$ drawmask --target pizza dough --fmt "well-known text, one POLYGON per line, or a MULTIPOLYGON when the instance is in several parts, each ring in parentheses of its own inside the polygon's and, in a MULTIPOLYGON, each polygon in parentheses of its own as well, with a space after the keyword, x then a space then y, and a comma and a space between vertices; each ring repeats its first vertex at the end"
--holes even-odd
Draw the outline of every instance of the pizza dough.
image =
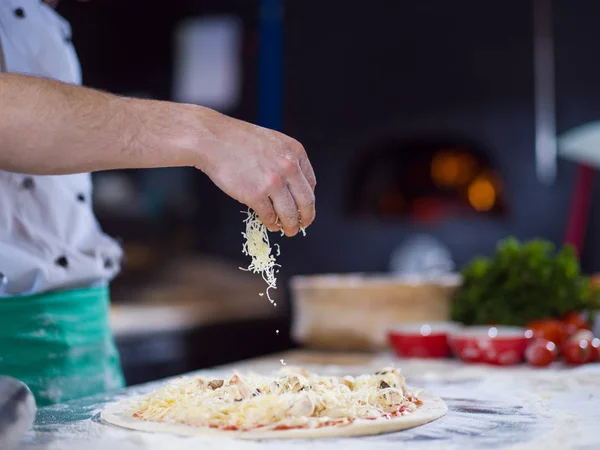
POLYGON ((101 414, 102 420, 110 424, 133 430, 189 436, 221 436, 242 439, 277 439, 312 438, 363 436, 394 432, 416 427, 434 421, 445 415, 448 410, 447 406, 441 398, 426 392, 420 392, 419 397, 423 403, 414 411, 405 415, 388 419, 380 419, 372 420, 358 419, 346 426, 329 426, 318 428, 313 428, 282 430, 227 431, 205 427, 194 427, 178 424, 154 422, 137 419, 131 416, 131 408, 141 397, 128 399, 108 406, 101 414))
POLYGON ((447 413, 448 408, 441 398, 425 392, 419 396, 423 403, 417 410, 406 415, 388 419, 367 420, 359 419, 346 426, 331 426, 309 429, 297 429, 264 431, 260 430, 252 431, 227 431, 202 427, 192 427, 184 425, 145 421, 131 417, 131 406, 138 398, 113 404, 107 407, 101 414, 101 418, 108 423, 132 430, 167 433, 185 436, 226 436, 241 439, 272 439, 362 436, 394 432, 416 427, 436 420, 447 413))

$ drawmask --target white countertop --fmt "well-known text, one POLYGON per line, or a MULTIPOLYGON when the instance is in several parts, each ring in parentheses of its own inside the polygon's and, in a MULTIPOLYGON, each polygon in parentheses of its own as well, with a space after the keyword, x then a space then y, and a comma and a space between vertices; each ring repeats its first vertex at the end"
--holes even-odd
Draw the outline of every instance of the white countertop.
MULTIPOLYGON (((278 369, 282 358, 289 364, 300 364, 322 373, 353 374, 367 373, 392 363, 402 369, 410 385, 421 387, 441 396, 451 408, 446 416, 430 424, 397 433, 359 438, 248 442, 224 438, 182 438, 173 436, 129 431, 106 425, 90 419, 101 411, 105 404, 123 396, 99 396, 92 401, 49 407, 42 412, 43 420, 29 436, 29 442, 21 450, 71 450, 84 448, 88 450, 106 449, 117 450, 194 450, 212 448, 238 450, 303 450, 308 448, 318 450, 390 450, 402 447, 412 450, 463 450, 470 449, 539 450, 600 449, 600 436, 597 431, 600 420, 600 363, 575 368, 555 367, 536 369, 525 366, 506 368, 478 365, 465 365, 456 361, 399 360, 390 354, 371 355, 314 353, 303 351, 295 351, 200 372, 214 374, 231 373, 232 368, 242 371, 251 370, 263 373, 278 369), (66 423, 62 417, 78 417, 66 423)), ((127 389, 123 395, 134 395, 154 389, 162 382, 127 389)))

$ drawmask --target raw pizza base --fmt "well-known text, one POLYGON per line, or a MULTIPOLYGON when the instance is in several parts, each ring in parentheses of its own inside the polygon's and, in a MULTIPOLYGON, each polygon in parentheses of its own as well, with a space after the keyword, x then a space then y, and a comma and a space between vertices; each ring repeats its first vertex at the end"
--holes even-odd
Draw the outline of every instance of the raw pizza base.
POLYGON ((419 396, 423 403, 417 410, 404 416, 390 419, 374 420, 368 420, 358 419, 349 425, 341 427, 334 426, 318 428, 264 431, 265 430, 249 431, 227 431, 202 427, 193 427, 180 424, 171 424, 141 420, 131 417, 130 408, 131 404, 140 398, 134 398, 115 403, 108 406, 101 412, 101 419, 107 423, 131 430, 172 434, 184 436, 220 436, 241 439, 275 439, 341 437, 374 435, 399 431, 420 426, 438 419, 445 415, 448 411, 447 406, 441 398, 422 391, 419 396))

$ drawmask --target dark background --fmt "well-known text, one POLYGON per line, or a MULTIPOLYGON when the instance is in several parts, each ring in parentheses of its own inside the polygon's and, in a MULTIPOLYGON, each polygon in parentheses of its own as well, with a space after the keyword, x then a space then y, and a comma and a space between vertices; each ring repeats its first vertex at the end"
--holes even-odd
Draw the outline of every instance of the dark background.
MULTIPOLYGON (((285 2, 283 131, 304 143, 318 176, 318 217, 307 239, 286 240, 282 260, 286 274, 331 271, 385 271, 391 250, 412 232, 429 232, 449 246, 460 265, 478 253, 490 253, 498 239, 510 234, 523 238, 538 236, 560 243, 564 232, 575 165, 560 161, 557 183, 549 188, 536 181, 534 166, 532 4, 517 0, 498 2, 424 0, 396 2, 378 0, 367 2, 306 0, 285 2), (504 180, 508 213, 502 218, 467 213, 426 224, 400 217, 395 220, 357 219, 344 213, 353 166, 376 139, 428 138, 434 134, 478 142, 504 180)), ((122 94, 143 92, 157 99, 170 99, 174 26, 185 17, 229 13, 242 17, 245 31, 243 58, 244 76, 242 100, 232 115, 256 123, 257 119, 258 2, 251 1, 216 1, 123 2, 93 1, 83 3, 65 1, 59 9, 72 23, 74 41, 82 62, 85 84, 122 94)), ((555 15, 557 115, 559 132, 600 117, 600 65, 594 56, 600 48, 600 3, 593 1, 568 2, 554 1, 555 15)), ((192 178, 200 213, 195 225, 197 249, 240 259, 238 236, 240 230, 239 207, 198 174, 192 178), (210 213, 211 223, 203 221, 210 213)), ((599 219, 596 206, 592 214, 583 261, 588 272, 600 267, 600 243, 594 232, 599 219)))
MULTIPOLYGON (((560 244, 564 236, 575 172, 575 164, 560 160, 556 184, 547 187, 536 180, 534 146, 533 3, 519 0, 484 2, 474 0, 364 1, 289 0, 284 2, 283 83, 283 131, 304 143, 317 175, 317 219, 305 238, 285 239, 280 260, 283 278, 308 273, 387 270, 392 251, 412 233, 431 233, 447 246, 460 266, 477 254, 491 254, 498 240, 512 234, 522 239, 542 237, 560 244), (408 212, 385 217, 376 213, 361 214, 357 199, 363 189, 360 180, 379 177, 366 172, 381 158, 390 158, 402 178, 402 167, 411 167, 420 150, 440 141, 442 146, 466 146, 501 177, 504 209, 499 215, 468 210, 438 215, 432 220, 420 220, 408 212), (377 150, 383 142, 388 151, 385 157, 377 150)), ((199 1, 172 0, 167 2, 92 0, 88 2, 65 1, 58 9, 73 25, 73 41, 81 59, 85 84, 117 93, 167 100, 171 98, 174 54, 173 33, 178 23, 185 18, 227 13, 243 19, 244 35, 241 57, 244 70, 241 99, 236 109, 224 112, 251 122, 259 122, 259 2, 239 0, 199 1)), ((128 241, 137 240, 161 251, 164 258, 174 257, 180 247, 173 245, 172 235, 187 237, 181 247, 225 258, 242 265, 240 205, 220 192, 207 178, 189 168, 181 171, 130 171, 125 174, 138 181, 141 175, 164 186, 184 172, 188 177, 186 188, 191 195, 184 215, 166 209, 138 221, 125 220, 115 211, 97 211, 105 230, 128 241)), ((558 133, 600 117, 600 64, 596 55, 600 49, 600 3, 592 0, 573 1, 554 1, 557 120, 558 133)), ((597 184, 582 260, 584 272, 600 271, 600 238, 595 231, 600 221, 600 188, 597 184)), ((134 278, 127 269, 114 286, 134 278)), ((219 362, 207 355, 194 366, 219 362)), ((402 194, 411 195, 409 184, 402 194)))

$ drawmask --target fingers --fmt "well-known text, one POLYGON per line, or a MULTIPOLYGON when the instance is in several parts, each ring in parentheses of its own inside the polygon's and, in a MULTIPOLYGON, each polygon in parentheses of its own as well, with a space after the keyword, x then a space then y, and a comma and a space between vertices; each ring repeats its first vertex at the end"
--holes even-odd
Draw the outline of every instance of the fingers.
POLYGON ((306 154, 303 158, 300 158, 300 167, 302 172, 312 191, 314 191, 316 184, 316 177, 312 166, 306 154))
POLYGON ((279 231, 280 227, 278 223, 278 217, 274 207, 269 197, 265 197, 258 200, 249 206, 257 213, 262 223, 266 226, 269 231, 275 232, 279 231))
POLYGON ((315 215, 315 195, 313 189, 313 187, 304 175, 303 171, 299 171, 297 175, 291 178, 288 182, 289 189, 294 199, 299 215, 300 227, 307 227, 314 221, 315 215))
POLYGON ((289 189, 286 185, 284 185, 275 192, 271 194, 271 199, 279 220, 279 222, 286 236, 293 236, 297 234, 300 227, 298 210, 293 196, 289 189))
POLYGON ((270 160, 269 170, 264 173, 261 182, 257 186, 251 207, 256 211, 261 220, 270 231, 278 231, 282 229, 286 236, 293 236, 297 234, 300 228, 308 227, 315 219, 315 196, 314 191, 316 183, 315 173, 301 144, 296 141, 285 136, 283 150, 279 152, 278 157, 270 160))

